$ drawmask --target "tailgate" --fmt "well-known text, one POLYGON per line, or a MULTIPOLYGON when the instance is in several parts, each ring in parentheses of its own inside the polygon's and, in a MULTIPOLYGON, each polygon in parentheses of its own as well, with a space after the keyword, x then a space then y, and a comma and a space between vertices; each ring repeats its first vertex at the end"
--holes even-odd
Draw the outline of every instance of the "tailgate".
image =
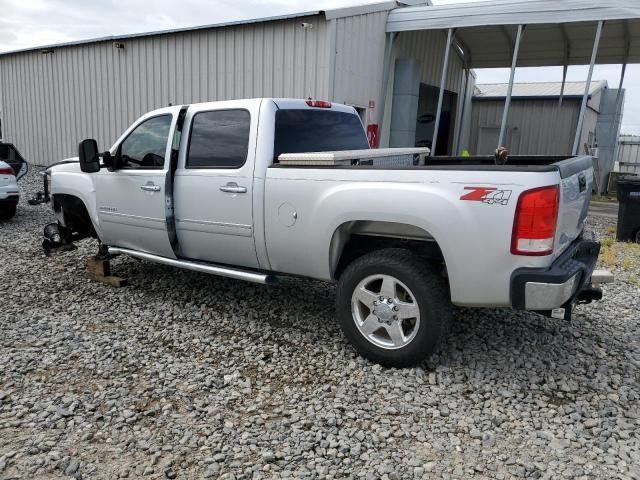
MULTIPOLYGON (((0 174, 0 187, 5 187, 9 185, 13 180, 13 176, 11 175, 4 174, 0 174)), ((1 192, 4 193, 6 192, 1 192)))
POLYGON ((582 233, 587 217, 593 182, 593 161, 591 156, 582 156, 564 160, 555 164, 558 168, 561 176, 560 191, 560 200, 555 250, 558 256, 582 233))
POLYGON ((0 143, 0 161, 3 161, 8 164, 13 168, 17 180, 23 177, 28 171, 28 165, 22 156, 15 147, 14 145, 5 143, 0 143))

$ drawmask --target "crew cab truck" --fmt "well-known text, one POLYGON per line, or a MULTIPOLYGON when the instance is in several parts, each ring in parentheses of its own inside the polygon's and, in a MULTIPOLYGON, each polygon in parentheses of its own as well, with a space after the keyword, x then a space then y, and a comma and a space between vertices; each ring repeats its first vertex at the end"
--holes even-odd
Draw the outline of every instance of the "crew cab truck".
POLYGON ((127 255, 163 264, 267 284, 286 274, 337 283, 336 316, 348 340, 365 356, 384 365, 400 367, 414 365, 431 355, 445 335, 453 304, 471 307, 503 307, 569 316, 573 303, 598 299, 602 293, 591 286, 591 276, 600 246, 584 229, 592 183, 591 157, 512 157, 502 166, 492 157, 432 157, 406 165, 388 166, 383 157, 406 151, 380 150, 381 161, 358 161, 373 156, 354 108, 325 102, 285 99, 251 99, 162 108, 142 116, 102 155, 94 140, 80 143, 79 158, 48 168, 52 205, 64 236, 92 236, 100 240, 103 252, 127 255), (330 159, 351 158, 349 162, 337 164, 330 159))

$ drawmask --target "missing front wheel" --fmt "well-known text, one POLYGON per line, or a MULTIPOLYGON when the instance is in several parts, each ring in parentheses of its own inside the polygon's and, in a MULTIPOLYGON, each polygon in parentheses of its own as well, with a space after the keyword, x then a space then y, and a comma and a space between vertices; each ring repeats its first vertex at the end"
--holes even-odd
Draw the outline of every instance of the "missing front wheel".
POLYGON ((45 226, 44 231, 44 238, 42 244, 43 249, 46 255, 50 256, 53 251, 65 251, 77 248, 73 244, 73 237, 71 231, 58 223, 52 223, 45 226))

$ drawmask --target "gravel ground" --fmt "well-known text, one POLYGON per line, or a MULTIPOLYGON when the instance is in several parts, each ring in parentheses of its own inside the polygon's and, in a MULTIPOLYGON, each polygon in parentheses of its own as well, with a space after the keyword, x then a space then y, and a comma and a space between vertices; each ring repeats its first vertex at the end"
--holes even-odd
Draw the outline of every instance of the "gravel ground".
MULTIPOLYGON (((623 280, 606 287, 604 302, 578 307, 572 323, 504 310, 457 310, 450 338, 428 365, 406 370, 384 369, 359 358, 341 335, 333 316, 333 286, 291 279, 276 287, 266 287, 119 258, 113 269, 130 280, 129 288, 115 289, 86 280, 82 259, 95 251, 95 243, 84 241, 76 250, 45 258, 40 250, 41 228, 52 218, 46 206, 30 207, 23 202, 14 221, 0 224, 0 278, 6 287, 0 306, 0 478, 361 478, 365 479, 460 478, 640 478, 640 381, 639 289, 623 280)), ((20 184, 26 197, 41 186, 34 172, 20 184)), ((592 217, 591 225, 605 234, 612 225, 609 220, 592 217)))

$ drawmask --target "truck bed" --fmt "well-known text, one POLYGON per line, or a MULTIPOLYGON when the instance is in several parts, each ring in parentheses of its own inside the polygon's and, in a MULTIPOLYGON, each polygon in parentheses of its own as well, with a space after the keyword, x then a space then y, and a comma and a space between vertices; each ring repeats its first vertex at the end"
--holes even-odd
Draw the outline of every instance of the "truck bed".
POLYGON ((552 156, 542 155, 538 156, 532 155, 515 155, 509 156, 506 164, 500 165, 496 164, 494 156, 489 155, 485 156, 445 156, 427 157, 424 165, 419 165, 415 160, 413 164, 400 165, 395 162, 385 163, 384 158, 376 164, 369 164, 365 162, 353 165, 306 165, 302 163, 294 165, 286 165, 275 162, 270 168, 337 169, 365 169, 388 170, 461 170, 484 171, 514 171, 541 172, 560 171, 562 178, 569 176, 592 165, 592 158, 588 156, 580 156, 574 157, 567 155, 558 155, 552 156))

